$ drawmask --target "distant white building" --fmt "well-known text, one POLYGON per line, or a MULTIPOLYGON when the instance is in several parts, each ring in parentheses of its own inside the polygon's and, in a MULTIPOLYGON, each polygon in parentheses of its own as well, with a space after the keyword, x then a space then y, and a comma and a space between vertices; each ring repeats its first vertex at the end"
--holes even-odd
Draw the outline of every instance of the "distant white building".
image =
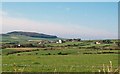
POLYGON ((62 40, 59 40, 55 43, 62 43, 62 40))
POLYGON ((95 42, 95 44, 102 44, 99 42, 95 42))
POLYGON ((19 47, 22 45, 18 44, 18 48, 19 47))
POLYGON ((62 40, 57 41, 60 43, 62 43, 62 40))
POLYGON ((42 44, 42 42, 37 43, 40 44, 42 44))

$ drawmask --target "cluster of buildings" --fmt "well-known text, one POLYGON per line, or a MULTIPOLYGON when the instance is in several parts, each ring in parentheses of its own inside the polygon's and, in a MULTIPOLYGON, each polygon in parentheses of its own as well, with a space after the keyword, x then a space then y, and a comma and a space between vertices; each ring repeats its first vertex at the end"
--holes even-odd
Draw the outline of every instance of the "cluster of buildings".
MULTIPOLYGON (((57 40, 50 40, 52 41, 44 40, 35 41, 38 42, 38 44, 42 44, 53 43, 58 43, 62 44, 60 43, 71 42, 78 42, 82 40, 80 39, 61 39, 57 40)), ((27 40, 30 42, 34 41, 35 40, 27 40)))
POLYGON ((78 42, 82 40, 80 39, 63 39, 65 40, 60 39, 58 40, 50 42, 53 43, 59 43, 72 42, 78 42))
MULTIPOLYGON (((24 44, 14 43, 15 46, 17 47, 23 47, 23 46, 39 46, 39 45, 49 44, 50 43, 62 44, 62 43, 66 43, 66 42, 80 42, 81 40, 79 37, 78 39, 59 39, 59 40, 28 40, 29 43, 23 45, 24 44)), ((99 40, 99 41, 93 41, 92 44, 94 43, 94 44, 108 44, 112 42, 110 40, 99 40)), ((13 44, 13 43, 12 44, 13 44)))

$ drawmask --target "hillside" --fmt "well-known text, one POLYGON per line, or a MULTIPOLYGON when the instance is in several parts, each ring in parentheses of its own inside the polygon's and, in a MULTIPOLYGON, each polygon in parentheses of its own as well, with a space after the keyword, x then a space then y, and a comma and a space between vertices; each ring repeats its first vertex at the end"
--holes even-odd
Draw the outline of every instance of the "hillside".
POLYGON ((59 38, 56 36, 51 35, 41 34, 33 32, 27 32, 13 31, 15 32, 11 32, 4 34, 0 34, 0 38, 2 38, 2 42, 6 42, 4 43, 9 42, 17 42, 15 41, 23 43, 29 40, 57 40, 62 38, 59 38))
POLYGON ((30 32, 26 32, 18 31, 15 31, 7 33, 9 35, 22 35, 31 37, 40 38, 57 38, 57 36, 49 35, 40 33, 30 32))

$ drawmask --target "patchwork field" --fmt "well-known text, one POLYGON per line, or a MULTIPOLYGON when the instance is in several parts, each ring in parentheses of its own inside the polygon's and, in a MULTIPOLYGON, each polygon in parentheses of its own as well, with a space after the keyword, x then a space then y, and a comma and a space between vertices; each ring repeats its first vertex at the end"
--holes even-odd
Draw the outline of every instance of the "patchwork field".
MULTIPOLYGON (((27 37, 26 40, 22 40, 16 39, 14 40, 14 41, 13 41, 8 38, 9 39, 5 38, 3 40, 5 41, 1 42, 2 46, 2 71, 5 72, 108 72, 109 70, 113 72, 119 72, 118 56, 120 53, 119 54, 120 47, 119 49, 117 40, 88 40, 74 41, 74 38, 73 41, 66 41, 62 43, 55 43, 58 41, 54 40, 51 43, 51 40, 43 40, 37 39, 29 40, 27 37), (96 44, 94 43, 98 41, 102 43, 99 44, 96 44), (15 41, 16 40, 18 41, 17 42, 15 41), (43 43, 41 44, 38 43, 43 43)), ((20 38, 20 37, 24 39, 25 39, 24 37, 20 36, 21 37, 17 36, 20 38)), ((13 37, 11 38, 16 38, 14 37, 13 37)))
MULTIPOLYGON (((70 48, 72 49, 65 48, 67 49, 55 50, 51 50, 39 49, 38 51, 24 52, 16 53, 8 55, 4 54, 3 55, 3 61, 2 59, 3 65, 2 63, 3 72, 16 72, 14 71, 21 72, 97 72, 103 68, 103 63, 105 66, 105 67, 109 66, 109 62, 112 61, 113 67, 113 69, 117 69, 118 67, 118 54, 97 54, 97 52, 118 52, 118 50, 107 50, 99 51, 101 50, 83 49, 70 48), (86 54, 86 52, 89 53, 91 54, 86 54)), ((18 51, 18 49, 23 51, 26 50, 34 50, 39 48, 8 48, 6 49, 4 49, 3 52, 3 54, 5 50, 5 52, 9 52, 13 50, 16 51, 14 50, 18 51)), ((107 71, 107 68, 106 69, 107 71)))

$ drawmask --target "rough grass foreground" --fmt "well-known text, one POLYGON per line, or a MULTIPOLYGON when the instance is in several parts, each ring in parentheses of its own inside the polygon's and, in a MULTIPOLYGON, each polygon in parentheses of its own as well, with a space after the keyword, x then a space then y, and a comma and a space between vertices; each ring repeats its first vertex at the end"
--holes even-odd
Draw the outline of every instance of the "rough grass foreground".
POLYGON ((93 54, 89 54, 85 55, 87 54, 73 55, 40 55, 42 56, 38 55, 26 55, 28 56, 24 55, 18 56, 15 54, 13 55, 8 55, 10 56, 3 55, 3 61, 2 59, 3 65, 2 63, 3 67, 2 65, 3 72, 104 72, 108 71, 108 67, 109 61, 112 61, 112 68, 115 70, 119 69, 118 68, 118 55, 116 54, 96 54, 98 55, 93 54), (103 65, 104 63, 104 67, 103 65))

